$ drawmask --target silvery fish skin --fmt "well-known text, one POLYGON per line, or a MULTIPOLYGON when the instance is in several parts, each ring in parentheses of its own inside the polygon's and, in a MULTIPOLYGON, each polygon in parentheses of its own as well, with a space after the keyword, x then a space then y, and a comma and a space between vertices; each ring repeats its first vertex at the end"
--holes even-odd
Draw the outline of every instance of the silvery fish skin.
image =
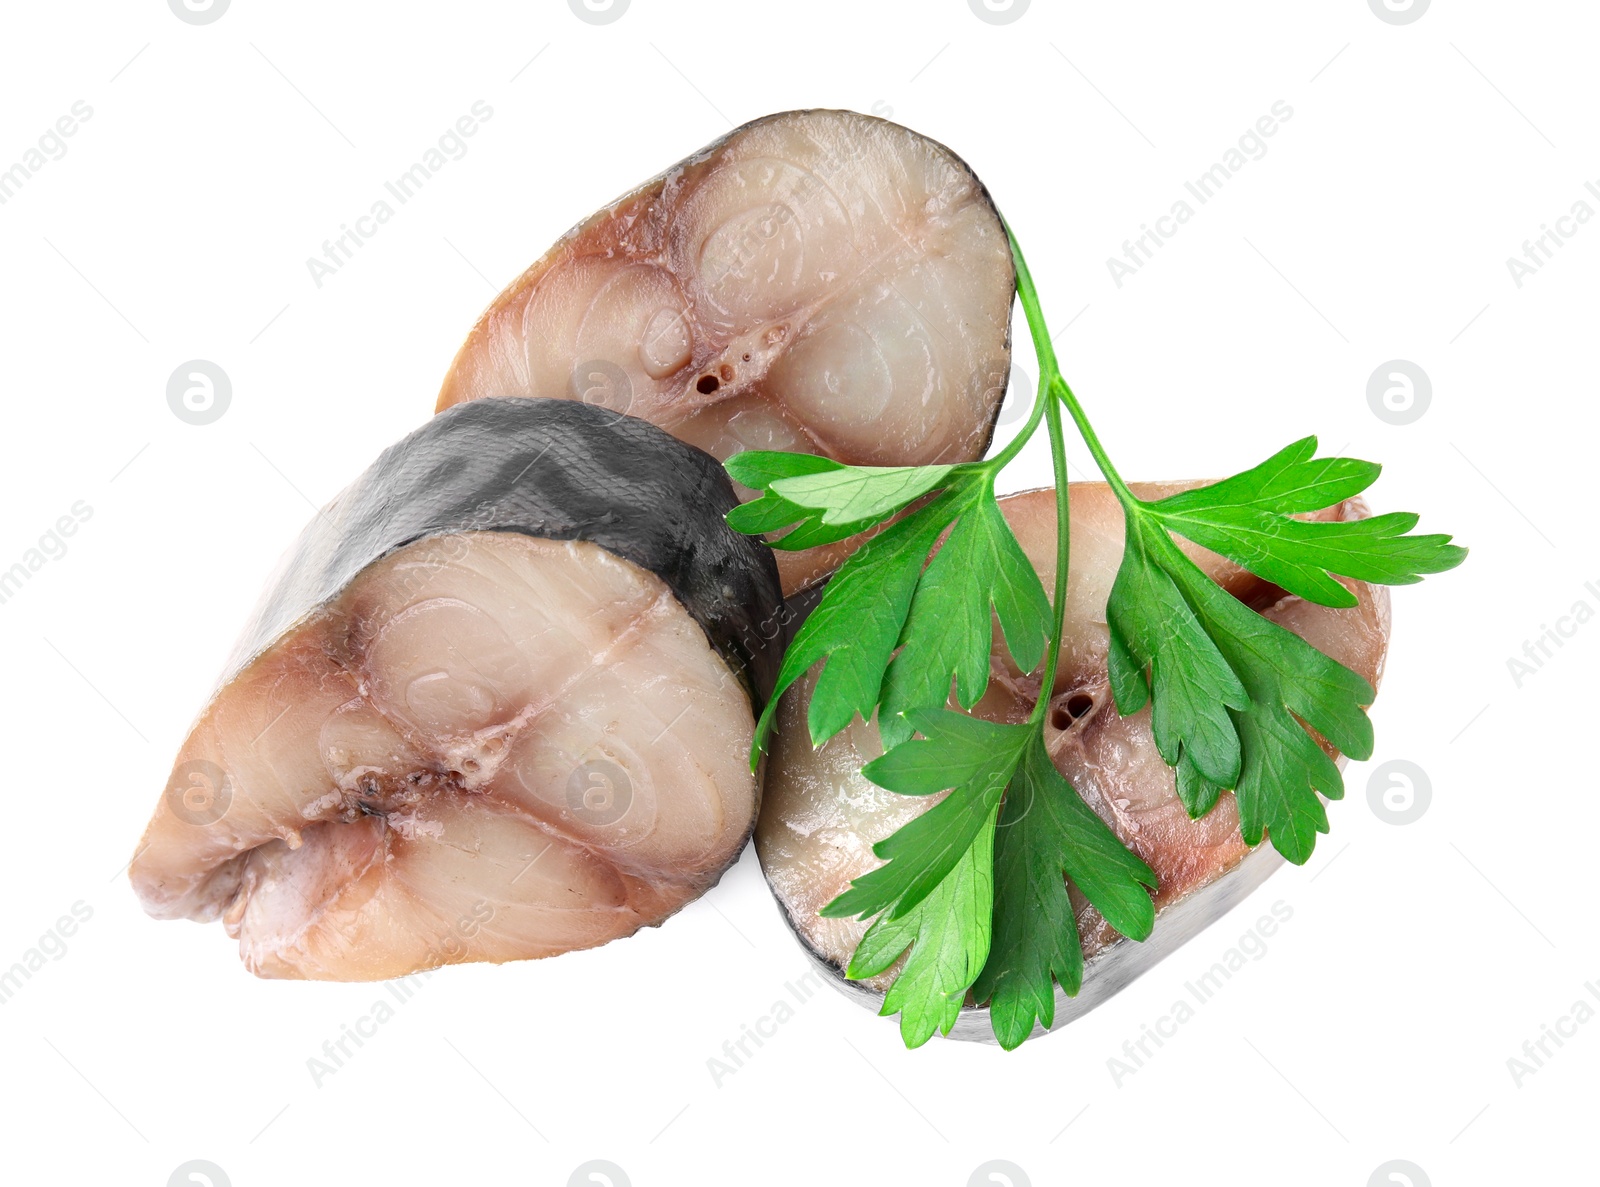
MULTIPOLYGON (((1070 485, 1071 558, 1061 657, 1049 693, 1045 743, 1056 766, 1088 803, 1158 875, 1155 931, 1143 943, 1124 939, 1071 887, 1086 961, 1081 992, 1070 999, 1056 987, 1055 1029, 1105 1001, 1243 900, 1283 862, 1268 841, 1251 850, 1240 836, 1236 803, 1229 792, 1200 820, 1190 820, 1150 733, 1150 709, 1125 718, 1117 713, 1108 684, 1105 606, 1123 551, 1123 516, 1114 494, 1102 482, 1070 485)), ((879 977, 851 982, 842 973, 869 923, 860 920, 821 918, 817 911, 880 862, 870 848, 943 797, 896 796, 862 777, 860 767, 884 752, 875 724, 857 721, 819 748, 812 749, 805 721, 815 673, 794 684, 780 703, 756 842, 764 873, 801 945, 844 992, 877 1010, 899 965, 879 977)), ((1321 607, 1286 594, 1213 553, 1180 541, 1186 552, 1222 587, 1378 686, 1390 631, 1389 593, 1382 586, 1346 581, 1359 603, 1348 610, 1321 607)), ((1055 492, 1041 489, 1002 498, 999 506, 1049 591, 1055 580, 1055 492)), ((1042 692, 1041 678, 1018 672, 997 633, 991 654, 991 685, 973 712, 992 721, 1025 721, 1042 692)), ((994 1042, 986 1007, 967 1006, 950 1033, 953 1038, 994 1042)), ((1132 484, 1138 498, 1157 499, 1199 483, 1132 484)), ((1367 515, 1361 500, 1349 500, 1318 517, 1355 519, 1367 515)))
POLYGON ((710 887, 738 856, 753 826, 761 789, 747 762, 755 717, 776 675, 782 603, 770 550, 722 522, 737 498, 717 461, 639 420, 578 402, 512 399, 474 403, 442 414, 388 450, 309 525, 285 559, 185 744, 130 868, 144 908, 158 918, 222 919, 249 970, 265 977, 380 980, 448 963, 546 956, 606 942, 661 921, 710 887))
MULTIPOLYGON (((1007 236, 992 200, 966 163, 941 144, 893 123, 848 111, 806 110, 772 115, 742 126, 609 205, 570 231, 498 296, 470 333, 442 386, 440 409, 482 397, 552 395, 595 402, 646 419, 721 459, 744 449, 809 452, 861 465, 918 465, 976 460, 987 450, 1009 373, 1014 271, 1007 236)), ((849 541, 778 557, 786 595, 827 576, 853 549, 849 541)))

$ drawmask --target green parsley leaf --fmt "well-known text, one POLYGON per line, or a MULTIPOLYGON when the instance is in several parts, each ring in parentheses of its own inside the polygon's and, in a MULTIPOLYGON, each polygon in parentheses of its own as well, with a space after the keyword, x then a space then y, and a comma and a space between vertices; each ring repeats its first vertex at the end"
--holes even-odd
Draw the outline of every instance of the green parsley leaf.
POLYGON ((992 605, 1008 647, 1021 672, 1031 672, 1042 659, 1050 634, 1050 606, 1041 582, 995 502, 991 483, 971 483, 954 495, 955 525, 922 576, 900 636, 901 649, 887 668, 878 723, 885 747, 895 747, 911 736, 910 716, 916 711, 943 707, 949 700, 954 677, 957 702, 970 709, 987 689, 990 669, 992 605))
POLYGON ((996 815, 992 810, 950 873, 915 908, 898 918, 883 913, 868 929, 849 963, 846 975, 855 980, 874 977, 888 970, 905 953, 907 960, 886 994, 880 1015, 900 1014, 901 1037, 908 1049, 922 1045, 936 1030, 948 1035, 964 1003, 967 991, 988 957, 993 906, 993 844, 996 815))
POLYGON ((870 720, 877 706, 884 674, 901 633, 926 557, 948 520, 942 497, 894 523, 854 552, 829 583, 822 600, 806 620, 785 653, 772 694, 757 725, 752 751, 752 767, 763 750, 781 694, 815 664, 826 659, 813 691, 808 713, 808 725, 813 743, 818 746, 848 725, 855 716, 870 720))
POLYGON ((1109 596, 1107 613, 1114 643, 1109 656, 1110 676, 1119 711, 1126 716, 1141 709, 1153 690, 1152 730, 1159 752, 1169 765, 1177 766, 1181 758, 1212 783, 1231 786, 1238 776, 1241 759, 1238 735, 1227 711, 1248 705, 1246 690, 1201 624, 1172 574, 1193 566, 1160 527, 1137 514, 1127 515, 1125 555, 1109 596))
POLYGON ((1466 550, 1451 544, 1449 535, 1408 536, 1419 520, 1413 513, 1392 513, 1349 522, 1311 522, 1290 518, 1294 514, 1320 510, 1362 492, 1378 477, 1380 466, 1348 458, 1314 459, 1317 441, 1313 435, 1292 444, 1254 468, 1226 480, 1145 505, 1149 513, 1173 531, 1232 560, 1261 577, 1309 601, 1332 607, 1356 606, 1356 596, 1331 575, 1336 574, 1373 583, 1397 585, 1417 583, 1422 575, 1442 572, 1462 563, 1466 550))
MULTIPOLYGON (((1317 834, 1329 831, 1321 798, 1342 799, 1344 780, 1336 764, 1300 724, 1305 721, 1344 754, 1360 762, 1372 756, 1373 730, 1364 708, 1376 697, 1370 683, 1288 630, 1253 612, 1191 565, 1179 578, 1210 634, 1250 695, 1247 709, 1230 713, 1238 731, 1243 759, 1235 790, 1240 814, 1242 836, 1249 845, 1259 844, 1265 831, 1284 858, 1301 865, 1311 856, 1317 834)), ((1185 774, 1179 767, 1180 794, 1199 794, 1208 811, 1219 789, 1183 785, 1185 774)), ((1185 800, 1192 816, 1196 806, 1185 800)))
POLYGON ((731 456, 723 465, 733 480, 763 493, 761 498, 740 505, 728 513, 726 520, 735 530, 751 534, 764 534, 795 525, 794 530, 780 538, 767 540, 770 546, 778 549, 796 550, 845 539, 871 526, 871 522, 822 524, 819 517, 812 517, 805 507, 789 501, 770 489, 774 482, 809 475, 828 475, 847 469, 843 464, 819 456, 769 451, 746 451, 731 456))
POLYGON ((852 523, 875 519, 890 514, 943 483, 954 467, 946 465, 936 466, 871 468, 844 466, 837 469, 777 479, 770 484, 770 491, 797 505, 822 513, 821 520, 824 524, 852 523))
POLYGON ((1376 694, 1364 679, 1237 601, 1204 575, 1167 534, 1173 530, 1304 598, 1328 606, 1354 606, 1357 598, 1335 577, 1404 585, 1460 564, 1466 553, 1444 536, 1407 536, 1418 517, 1399 513, 1351 522, 1309 522, 1290 518, 1360 494, 1380 473, 1372 463, 1343 458, 1315 459, 1316 439, 1308 436, 1253 469, 1214 484, 1148 503, 1123 493, 1128 545, 1106 610, 1111 627, 1110 675, 1119 712, 1130 715, 1152 700, 1152 730, 1163 759, 1176 768, 1176 789, 1192 818, 1209 812, 1224 789, 1236 791, 1243 839, 1254 846, 1266 835, 1288 860, 1303 865, 1328 825, 1322 798, 1341 799, 1344 785, 1337 766, 1301 723, 1318 731, 1343 753, 1360 761, 1372 753, 1372 729, 1364 709, 1376 694))
POLYGON ((763 493, 761 498, 739 506, 729 513, 726 521, 736 530, 752 534, 770 533, 794 524, 793 530, 767 543, 781 550, 798 550, 845 539, 863 532, 942 484, 956 467, 853 467, 817 456, 766 451, 748 451, 731 456, 724 465, 734 480, 763 493))
POLYGON ((992 473, 949 466, 876 468, 789 463, 785 454, 743 453, 729 460, 730 474, 766 487, 763 497, 729 512, 729 525, 746 532, 767 532, 798 522, 774 547, 805 547, 857 534, 943 486, 940 494, 863 544, 834 578, 786 653, 774 694, 758 725, 752 762, 764 747, 774 706, 785 689, 816 662, 826 659, 807 718, 814 744, 820 745, 859 714, 866 721, 881 702, 879 722, 890 749, 911 736, 908 713, 945 706, 955 680, 959 702, 969 708, 987 689, 992 606, 1009 646, 1024 671, 1037 667, 1049 639, 1050 609, 1042 585, 995 503, 992 473), (953 522, 948 539, 924 570, 929 551, 953 522))
POLYGON ((902 794, 925 795, 952 788, 947 797, 874 846, 873 853, 887 862, 853 881, 851 887, 820 910, 824 917, 872 916, 883 912, 900 919, 921 903, 959 864, 997 808, 1006 787, 1037 729, 1028 724, 1002 725, 948 710, 915 713, 912 723, 926 737, 905 742, 863 767, 863 774, 878 785, 902 794))
POLYGON ((733 480, 753 489, 766 490, 774 481, 801 476, 835 472, 849 468, 842 463, 818 455, 777 451, 744 451, 731 455, 724 463, 724 468, 733 480))
POLYGON ((993 933, 989 958, 972 988, 975 1000, 989 1002, 992 1029, 1003 1048, 1013 1049, 1032 1034, 1036 1022, 1048 1029, 1054 1022, 1055 982, 1071 997, 1080 990, 1084 964, 1076 923, 1065 880, 1069 878, 1115 929, 1134 940, 1146 939, 1154 924, 1154 904, 1148 890, 1156 887, 1156 876, 1147 864, 1130 852, 1054 767, 1039 733, 1032 731, 1022 761, 1007 791, 994 842, 995 900, 993 933))

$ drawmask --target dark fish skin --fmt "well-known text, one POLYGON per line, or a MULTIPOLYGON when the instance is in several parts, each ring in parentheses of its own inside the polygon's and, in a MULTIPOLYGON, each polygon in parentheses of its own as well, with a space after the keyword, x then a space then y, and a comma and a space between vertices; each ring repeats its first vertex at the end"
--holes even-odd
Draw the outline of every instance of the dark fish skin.
POLYGON ((310 523, 288 553, 225 670, 222 684, 304 618, 337 595, 361 570, 407 544, 434 536, 489 529, 547 539, 588 541, 657 575, 669 586, 745 686, 758 713, 772 690, 783 648, 783 603, 773 552, 758 540, 729 529, 723 518, 739 501, 723 468, 714 458, 644 421, 577 401, 501 397, 449 408, 388 449, 310 523))

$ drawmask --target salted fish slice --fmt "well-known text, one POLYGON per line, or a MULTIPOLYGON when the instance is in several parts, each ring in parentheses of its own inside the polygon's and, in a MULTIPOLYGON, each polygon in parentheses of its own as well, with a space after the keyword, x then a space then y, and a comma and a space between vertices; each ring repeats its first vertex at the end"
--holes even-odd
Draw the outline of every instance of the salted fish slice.
MULTIPOLYGON (((1083 482, 1070 486, 1072 553, 1060 656, 1046 719, 1046 745, 1058 770, 1158 876, 1156 925, 1150 938, 1138 943, 1121 936, 1071 887, 1085 958, 1082 990, 1071 999, 1056 987, 1055 1029, 1105 1001, 1232 909, 1283 864, 1268 840, 1251 850, 1240 836, 1236 800, 1225 792, 1212 812, 1192 822, 1177 796, 1173 771, 1162 761, 1150 732, 1150 709, 1125 718, 1117 714, 1106 673, 1109 634, 1104 610, 1123 552, 1124 515, 1106 484, 1083 482)), ((877 977, 853 982, 842 973, 869 924, 857 919, 822 918, 817 912, 868 870, 881 864, 871 847, 944 797, 895 795, 865 780, 859 768, 884 752, 875 723, 856 722, 814 751, 805 725, 814 672, 792 686, 780 702, 756 841, 764 874, 803 949, 841 991, 877 1011, 899 965, 877 977)), ((1346 610, 1319 606, 1289 595, 1209 551, 1179 541, 1187 553, 1225 589, 1378 686, 1391 629, 1387 588, 1345 580, 1359 604, 1346 610)), ((1048 590, 1055 583, 1055 491, 1040 489, 1000 499, 1001 510, 1048 590)), ((1042 692, 1040 676, 1019 673, 997 635, 991 655, 991 685, 973 712, 994 722, 1025 721, 1042 692)), ((967 1005, 950 1033, 953 1038, 994 1042, 987 1007, 967 1005)), ((1154 500, 1199 484, 1132 484, 1137 497, 1154 500)), ((1360 499, 1351 499, 1318 516, 1353 520, 1368 514, 1360 499)))
MULTIPOLYGON (((580 223, 502 292, 474 326, 442 385, 440 409, 483 397, 551 395, 597 403, 647 419, 720 458, 751 448, 811 453, 861 465, 918 465, 975 460, 987 449, 1009 374, 1014 271, 1006 233, 989 195, 965 162, 941 144, 893 123, 848 111, 806 110, 766 116, 730 132, 580 223)), ((778 557, 786 595, 831 573, 855 546, 846 542, 778 557)))
POLYGON ((713 885, 739 853, 755 821, 760 788, 747 763, 755 716, 775 679, 781 600, 770 550, 722 522, 737 498, 717 462, 647 423, 580 402, 512 399, 473 403, 442 414, 391 448, 313 520, 287 555, 186 742, 130 868, 134 889, 151 916, 223 921, 249 970, 265 977, 377 980, 457 961, 509 961, 597 945, 660 922, 713 885))

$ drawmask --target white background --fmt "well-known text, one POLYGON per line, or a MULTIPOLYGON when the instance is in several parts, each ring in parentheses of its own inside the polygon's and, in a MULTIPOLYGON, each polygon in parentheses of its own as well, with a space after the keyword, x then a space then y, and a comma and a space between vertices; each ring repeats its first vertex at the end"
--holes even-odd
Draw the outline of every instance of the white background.
MULTIPOLYGON (((0 332, 6 376, 0 569, 82 499, 93 517, 0 611, 9 781, 0 964, 9 966, 80 899, 94 915, 0 1012, 6 1180, 161 1185, 186 1160, 212 1160, 234 1185, 471 1182, 561 1184, 586 1159, 613 1161, 632 1183, 965 1183, 982 1161, 1008 1159, 1033 1183, 1363 1184, 1388 1159, 1410 1159, 1435 1184, 1593 1181, 1600 1019, 1584 1026, 1518 1087, 1506 1061, 1600 980, 1592 891, 1596 624, 1587 625, 1519 689, 1506 661, 1580 599, 1600 609, 1592 504, 1596 223, 1518 288, 1504 261, 1600 181, 1593 5, 1440 0, 1415 24, 1385 24, 1364 3, 1034 4, 1010 25, 981 22, 963 0, 810 0, 802 5, 638 0, 612 25, 585 24, 560 0, 440 5, 239 0, 213 25, 186 25, 159 1, 6 5, 0 44, 0 170, 82 99, 94 115, 0 210, 0 332), (907 1053, 894 1027, 828 990, 814 997, 720 1088, 706 1064, 807 970, 748 854, 719 888, 658 931, 558 960, 438 973, 342 1070, 316 1087, 305 1062, 380 997, 381 986, 257 982, 218 928, 146 920, 121 874, 172 758, 272 564, 305 520, 386 445, 425 418, 459 340, 488 299, 579 217, 749 117, 803 105, 885 113, 952 146, 983 176, 1026 247, 1070 378, 1130 479, 1217 475, 1250 465, 1299 435, 1387 464, 1374 507, 1414 510, 1473 549, 1465 569, 1395 593, 1395 634, 1372 764, 1354 765, 1319 850, 1100 1011, 1014 1053, 938 1040, 907 1053), (468 147, 320 289, 305 264, 480 98, 495 111, 468 147), (1106 1064, 1278 899, 1294 914, 1254 962, 1120 1086, 1106 1064), (1120 289, 1105 264, 1280 99, 1295 113, 1247 166, 1120 289), (191 358, 214 360, 232 377, 232 406, 214 425, 183 424, 166 406, 167 376, 191 358), (1414 424, 1389 425, 1367 405, 1368 375, 1392 358, 1412 359, 1432 377, 1433 403, 1414 424), (1434 798, 1418 823, 1387 825, 1367 803, 1369 772, 1396 757, 1422 766, 1434 798)), ((1009 475, 1018 489, 1047 479, 1043 433, 1009 475)))

